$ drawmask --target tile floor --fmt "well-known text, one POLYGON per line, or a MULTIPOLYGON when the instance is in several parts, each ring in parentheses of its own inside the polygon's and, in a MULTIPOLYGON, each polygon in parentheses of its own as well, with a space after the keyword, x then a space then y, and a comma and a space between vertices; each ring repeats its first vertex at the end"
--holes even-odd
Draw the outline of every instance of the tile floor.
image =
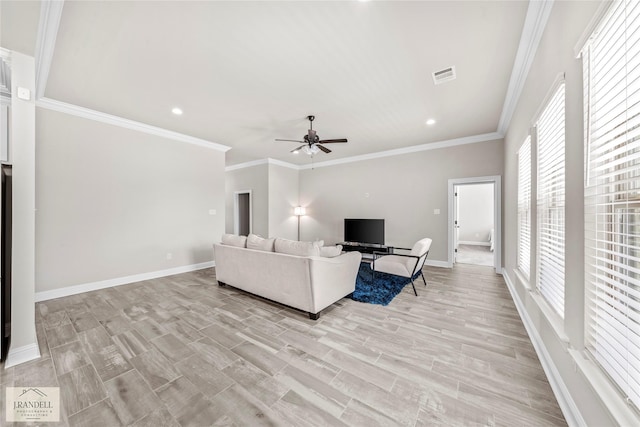
POLYGON ((424 268, 429 287, 419 284, 416 298, 409 286, 387 307, 363 304, 345 298, 323 312, 319 321, 311 321, 305 314, 233 289, 216 285, 214 268, 37 303, 37 333, 42 357, 38 360, 0 371, 0 415, 5 421, 5 386, 60 386, 62 404, 62 426, 207 426, 211 425, 374 426, 490 425, 497 426, 566 424, 502 278, 489 268, 458 264, 454 269, 424 268))

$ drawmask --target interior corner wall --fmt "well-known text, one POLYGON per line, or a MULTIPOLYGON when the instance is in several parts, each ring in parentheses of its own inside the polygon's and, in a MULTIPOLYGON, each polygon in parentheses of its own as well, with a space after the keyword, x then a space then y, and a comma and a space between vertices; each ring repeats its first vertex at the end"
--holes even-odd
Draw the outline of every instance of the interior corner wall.
POLYGON ((67 287, 211 262, 213 257, 212 245, 224 231, 225 194, 224 181, 225 156, 223 152, 49 110, 38 107, 36 114, 36 207, 36 290, 42 292, 67 287), (209 210, 216 210, 218 215, 210 215, 209 210))
POLYGON ((387 244, 410 248, 419 238, 428 237, 434 239, 428 260, 448 262, 448 179, 488 176, 501 176, 503 172, 503 140, 493 141, 463 145, 312 169, 300 171, 300 204, 307 207, 307 216, 302 217, 301 240, 325 239, 325 243, 332 244, 343 240, 343 218, 385 218, 385 239, 387 244), (441 214, 433 213, 438 208, 441 214))
POLYGON ((268 218, 269 226, 269 237, 279 237, 294 240, 298 240, 297 231, 297 218, 294 214, 294 208, 298 206, 299 198, 299 171, 294 169, 272 164, 269 164, 269 214, 268 218))
MULTIPOLYGON (((541 359, 555 367, 569 395, 578 409, 586 425, 617 425, 597 391, 586 378, 589 374, 576 367, 576 363, 568 349, 580 352, 584 350, 584 310, 585 300, 584 287, 584 183, 583 94, 582 61, 575 58, 574 49, 598 9, 600 2, 582 1, 563 2, 555 1, 521 95, 505 137, 505 177, 503 186, 504 198, 504 244, 505 263, 504 274, 513 287, 516 303, 523 309, 523 319, 534 328, 532 339, 542 350, 541 359), (565 240, 566 244, 565 267, 565 317, 562 331, 569 339, 569 344, 560 338, 539 302, 522 282, 516 271, 517 241, 517 174, 518 164, 517 153, 554 82, 560 73, 565 73, 565 112, 566 163, 565 240)), ((535 173, 531 184, 536 185, 535 173)), ((536 205, 535 199, 532 204, 534 210, 536 205)))
POLYGON ((250 190, 251 194, 252 224, 252 232, 265 237, 269 235, 269 164, 263 164, 225 172, 226 212, 226 216, 225 233, 234 233, 234 201, 236 192, 250 190))

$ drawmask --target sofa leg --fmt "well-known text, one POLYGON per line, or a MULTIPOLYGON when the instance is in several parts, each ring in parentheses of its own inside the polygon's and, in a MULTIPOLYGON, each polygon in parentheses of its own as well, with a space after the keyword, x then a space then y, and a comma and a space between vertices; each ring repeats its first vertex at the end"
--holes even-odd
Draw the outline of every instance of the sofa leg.
POLYGON ((313 320, 318 320, 320 316, 320 313, 313 313, 309 312, 308 314, 310 319, 313 320))
POLYGON ((218 285, 222 287, 225 287, 226 285, 227 284, 221 281, 218 281, 218 285))

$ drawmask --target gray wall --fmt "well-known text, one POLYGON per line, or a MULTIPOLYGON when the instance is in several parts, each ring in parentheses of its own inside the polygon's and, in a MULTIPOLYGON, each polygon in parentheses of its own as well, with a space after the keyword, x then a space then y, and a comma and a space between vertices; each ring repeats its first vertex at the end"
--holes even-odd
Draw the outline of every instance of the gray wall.
POLYGON ((269 217, 268 213, 269 205, 269 164, 263 164, 255 166, 229 171, 225 173, 226 209, 226 216, 225 233, 234 233, 234 199, 236 191, 252 190, 252 201, 253 233, 261 235, 265 237, 269 236, 269 217))
POLYGON ((489 237, 491 229, 494 228, 494 184, 470 184, 457 186, 457 191, 459 203, 458 215, 459 225, 459 242, 467 242, 480 243, 489 245, 489 237))
MULTIPOLYGON (((580 352, 584 347, 584 253, 583 128, 582 65, 581 60, 575 58, 574 48, 599 6, 600 2, 560 2, 556 1, 510 125, 505 137, 505 163, 504 196, 505 274, 510 282, 514 283, 516 293, 544 346, 588 425, 615 425, 601 399, 586 379, 590 374, 578 368, 567 348, 580 352), (543 302, 525 287, 525 282, 516 273, 517 235, 517 152, 528 133, 535 115, 543 103, 559 73, 565 73, 566 91, 566 197, 565 320, 548 315, 543 302)), ((535 225, 535 211, 531 218, 535 225)), ((533 276, 531 286, 535 287, 533 276)))
POLYGON ((429 257, 431 261, 447 262, 448 179, 498 175, 503 174, 503 140, 464 145, 313 169, 300 171, 300 204, 307 207, 307 216, 302 218, 302 240, 325 239, 326 243, 335 243, 343 240, 343 218, 384 218, 386 226, 386 244, 400 246, 412 246, 419 238, 428 237, 434 239, 429 257), (434 209, 440 209, 440 215, 434 215, 434 209))
POLYGON ((166 139, 49 110, 37 108, 36 190, 36 291, 43 291, 213 261, 212 245, 224 231, 225 194, 224 189, 224 152, 166 139), (217 210, 217 215, 210 215, 208 210, 217 210))
POLYGON ((234 233, 234 195, 236 191, 252 190, 253 233, 268 237, 280 237, 297 240, 297 218, 293 215, 294 207, 298 205, 299 190, 298 183, 298 170, 269 163, 262 164, 233 170, 226 172, 226 233, 234 233))

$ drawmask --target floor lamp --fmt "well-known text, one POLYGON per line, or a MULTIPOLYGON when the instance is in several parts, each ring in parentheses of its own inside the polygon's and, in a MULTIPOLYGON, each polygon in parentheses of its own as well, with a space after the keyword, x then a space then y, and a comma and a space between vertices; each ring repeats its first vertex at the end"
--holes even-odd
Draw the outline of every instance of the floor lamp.
POLYGON ((304 207, 298 206, 294 208, 294 215, 298 216, 297 217, 298 227, 298 241, 300 241, 300 217, 304 215, 305 215, 306 212, 304 207))

